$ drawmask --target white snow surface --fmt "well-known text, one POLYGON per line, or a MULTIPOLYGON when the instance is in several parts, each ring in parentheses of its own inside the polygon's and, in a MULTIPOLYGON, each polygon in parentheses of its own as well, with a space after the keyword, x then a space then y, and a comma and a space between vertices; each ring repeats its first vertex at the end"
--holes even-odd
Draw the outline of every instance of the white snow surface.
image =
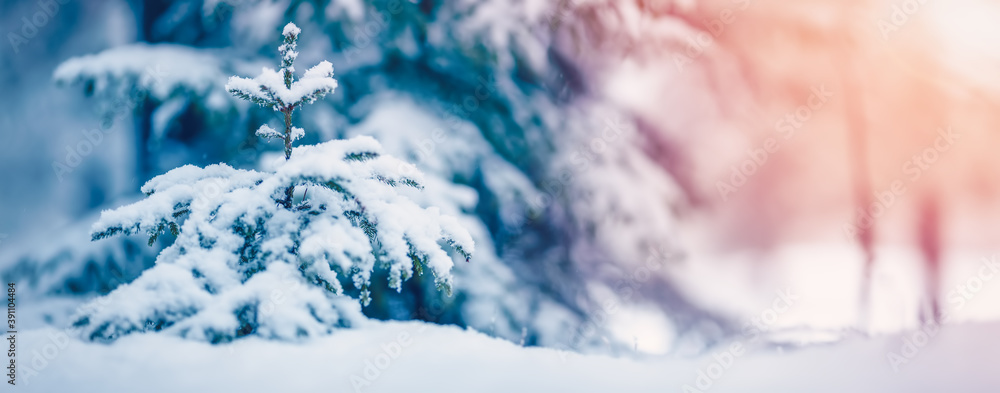
POLYGON ((18 335, 19 364, 18 390, 28 392, 72 391, 77 392, 152 392, 213 391, 268 392, 280 391, 313 392, 684 392, 686 384, 699 391, 726 392, 853 392, 857 391, 902 392, 994 392, 1000 381, 995 365, 1000 359, 1000 341, 995 340, 997 324, 946 326, 894 369, 888 360, 890 352, 898 354, 917 332, 869 338, 854 337, 837 345, 802 348, 750 348, 721 367, 722 353, 736 343, 726 343, 699 357, 689 358, 674 355, 636 359, 581 355, 552 349, 526 348, 473 331, 412 321, 408 322, 369 322, 360 328, 295 344, 251 338, 224 345, 212 345, 159 334, 143 334, 126 337, 110 345, 82 342, 53 327, 23 331, 18 335), (700 374, 722 370, 706 390, 696 389, 700 374))

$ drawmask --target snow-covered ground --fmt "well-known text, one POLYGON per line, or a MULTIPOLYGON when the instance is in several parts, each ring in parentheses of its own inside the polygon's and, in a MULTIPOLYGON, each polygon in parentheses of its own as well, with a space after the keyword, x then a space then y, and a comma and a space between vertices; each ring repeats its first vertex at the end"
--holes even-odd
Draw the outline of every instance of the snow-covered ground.
POLYGON ((846 251, 813 246, 802 248, 790 247, 774 256, 776 273, 740 274, 731 270, 743 264, 722 258, 692 264, 699 269, 684 272, 687 284, 700 287, 740 289, 741 299, 702 297, 701 302, 732 306, 724 311, 752 323, 751 327, 706 350, 636 316, 629 304, 622 304, 605 322, 611 333, 635 341, 636 352, 587 355, 551 348, 526 347, 476 331, 417 322, 364 322, 356 328, 297 343, 246 338, 231 344, 213 345, 162 334, 133 334, 108 345, 81 341, 74 332, 60 330, 83 299, 27 296, 18 305, 18 389, 41 392, 64 391, 68 386, 83 392, 130 391, 321 391, 325 392, 474 391, 625 391, 814 392, 879 391, 935 392, 956 390, 990 392, 1000 385, 1000 375, 992 371, 1000 356, 1000 324, 996 304, 1000 304, 1000 286, 991 280, 1000 258, 973 253, 951 256, 945 286, 945 311, 949 318, 943 326, 920 326, 914 317, 921 279, 905 259, 886 249, 876 271, 869 334, 859 333, 857 291, 860 266, 851 263, 846 251))
POLYGON ((648 392, 843 392, 862 391, 885 392, 995 392, 1000 382, 995 366, 1000 359, 1000 340, 995 340, 1000 323, 947 326, 929 337, 913 331, 900 335, 849 338, 837 344, 789 349, 735 342, 723 344, 697 359, 670 355, 639 360, 631 356, 586 356, 552 349, 526 348, 476 332, 417 322, 375 322, 363 329, 344 331, 330 336, 294 344, 250 338, 227 345, 211 345, 159 334, 129 335, 111 345, 80 342, 51 327, 20 332, 19 355, 22 372, 17 390, 35 392, 179 392, 183 391, 294 392, 648 392), (24 376, 24 368, 37 366, 37 375, 24 376), (728 351, 736 344, 746 345, 733 352, 728 351), (900 355, 894 370, 892 354, 900 355), (915 343, 910 352, 906 342, 915 343))

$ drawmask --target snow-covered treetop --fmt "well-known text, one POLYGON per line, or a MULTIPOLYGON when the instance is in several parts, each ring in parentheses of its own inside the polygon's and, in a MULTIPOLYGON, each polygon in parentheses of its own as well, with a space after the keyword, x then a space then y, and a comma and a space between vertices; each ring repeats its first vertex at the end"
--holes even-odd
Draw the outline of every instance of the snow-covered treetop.
POLYGON ((295 51, 300 30, 294 23, 287 23, 282 32, 283 42, 278 48, 281 59, 281 68, 276 71, 265 66, 260 75, 253 79, 232 76, 226 86, 226 90, 238 97, 282 113, 284 117, 285 128, 283 132, 279 132, 264 124, 255 133, 262 138, 284 139, 285 158, 289 159, 292 152, 292 142, 302 137, 304 133, 303 129, 292 127, 290 114, 304 103, 311 103, 334 91, 339 83, 333 78, 333 65, 326 60, 306 71, 300 80, 294 81, 294 62, 299 54, 295 51))
POLYGON ((282 35, 288 39, 295 39, 300 33, 302 30, 295 25, 296 24, 289 22, 283 29, 282 35))
POLYGON ((288 74, 294 72, 293 64, 298 54, 295 50, 297 46, 297 38, 301 31, 294 23, 288 23, 284 28, 282 34, 284 40, 283 44, 279 46, 279 52, 281 59, 281 66, 283 70, 288 70, 288 74))
POLYGON ((294 82, 294 62, 298 54, 295 50, 300 29, 291 22, 283 30, 284 41, 279 47, 279 52, 281 59, 281 67, 278 71, 265 67, 259 75, 253 79, 234 76, 229 79, 226 90, 238 97, 242 98, 277 111, 292 110, 304 103, 311 103, 334 91, 338 85, 336 80, 332 78, 334 70, 332 64, 327 61, 323 61, 305 72, 300 80, 294 82))

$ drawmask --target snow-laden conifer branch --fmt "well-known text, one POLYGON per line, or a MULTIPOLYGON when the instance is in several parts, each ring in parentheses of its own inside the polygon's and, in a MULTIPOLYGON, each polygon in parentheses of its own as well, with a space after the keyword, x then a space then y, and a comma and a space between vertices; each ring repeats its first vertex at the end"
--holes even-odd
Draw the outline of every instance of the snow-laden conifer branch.
POLYGON ((475 248, 471 237, 452 216, 441 215, 436 208, 422 208, 397 192, 396 187, 418 186, 423 179, 403 162, 382 153, 380 145, 370 137, 359 137, 296 148, 296 154, 272 173, 235 169, 223 164, 200 168, 186 165, 150 180, 141 189, 149 196, 140 202, 104 213, 92 229, 94 240, 120 234, 144 233, 154 238, 168 231, 176 232, 177 240, 158 257, 157 264, 132 283, 109 294, 106 305, 76 319, 90 339, 109 340, 133 331, 168 330, 182 336, 223 342, 249 333, 286 339, 325 332, 337 326, 336 299, 352 287, 364 305, 370 300, 371 275, 377 264, 387 267, 390 287, 400 291, 402 282, 421 272, 430 272, 441 289, 450 292, 452 258, 440 244, 449 244, 462 258, 470 258, 475 248), (305 297, 276 307, 297 317, 283 320, 284 314, 264 314, 259 308, 268 304, 273 290, 286 291, 293 286, 305 297), (283 190, 291 185, 309 186, 308 198, 289 209, 282 207, 283 190), (254 316, 241 320, 240 313, 254 316))
POLYGON ((337 86, 337 81, 332 78, 333 68, 331 63, 324 61, 308 70, 300 80, 291 82, 291 86, 286 86, 284 77, 282 73, 265 67, 260 75, 252 79, 232 76, 226 86, 227 91, 237 96, 278 112, 287 109, 294 109, 304 103, 311 103, 334 91, 337 86))

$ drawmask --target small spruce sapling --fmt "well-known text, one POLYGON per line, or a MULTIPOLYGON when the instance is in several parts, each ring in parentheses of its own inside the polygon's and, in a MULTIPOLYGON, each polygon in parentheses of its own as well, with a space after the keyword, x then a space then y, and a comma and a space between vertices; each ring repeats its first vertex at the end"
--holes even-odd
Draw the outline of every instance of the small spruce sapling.
POLYGON ((256 79, 231 78, 226 89, 235 95, 283 113, 286 124, 283 134, 263 125, 257 135, 284 139, 286 160, 273 171, 238 170, 222 163, 203 168, 187 165, 153 178, 142 187, 147 199, 104 213, 92 229, 93 241, 116 235, 148 234, 151 242, 167 231, 177 237, 157 258, 156 264, 133 282, 84 307, 73 323, 90 340, 109 341, 135 331, 164 331, 184 337, 212 342, 223 342, 250 335, 281 339, 316 336, 363 320, 357 303, 344 288, 357 295, 362 305, 370 303, 370 278, 377 265, 388 270, 388 286, 399 291, 404 280, 429 269, 440 289, 450 294, 453 262, 444 244, 468 261, 475 248, 471 237, 454 217, 440 214, 437 208, 423 208, 396 191, 400 187, 420 189, 422 176, 412 165, 383 154, 380 144, 369 136, 293 148, 290 144, 304 133, 291 125, 291 111, 305 103, 313 102, 336 88, 332 65, 324 61, 294 82, 295 43, 300 30, 291 22, 284 28, 280 72, 265 68, 256 79), (310 187, 297 204, 292 201, 295 186, 310 187))
MULTIPOLYGON (((333 65, 327 61, 323 61, 307 71, 299 81, 294 81, 294 62, 299 54, 296 50, 298 37, 301 31, 295 24, 289 23, 282 29, 283 42, 278 48, 281 61, 279 71, 264 67, 261 74, 254 79, 232 76, 226 86, 226 90, 235 96, 282 113, 284 122, 284 132, 280 133, 265 124, 258 129, 256 135, 266 139, 270 138, 283 140, 285 159, 290 159, 292 152, 292 143, 304 135, 304 130, 292 126, 292 114, 295 109, 307 103, 311 103, 334 91, 338 83, 333 77, 333 65)), ((292 186, 286 190, 284 203, 287 208, 291 206, 294 190, 292 186)))

